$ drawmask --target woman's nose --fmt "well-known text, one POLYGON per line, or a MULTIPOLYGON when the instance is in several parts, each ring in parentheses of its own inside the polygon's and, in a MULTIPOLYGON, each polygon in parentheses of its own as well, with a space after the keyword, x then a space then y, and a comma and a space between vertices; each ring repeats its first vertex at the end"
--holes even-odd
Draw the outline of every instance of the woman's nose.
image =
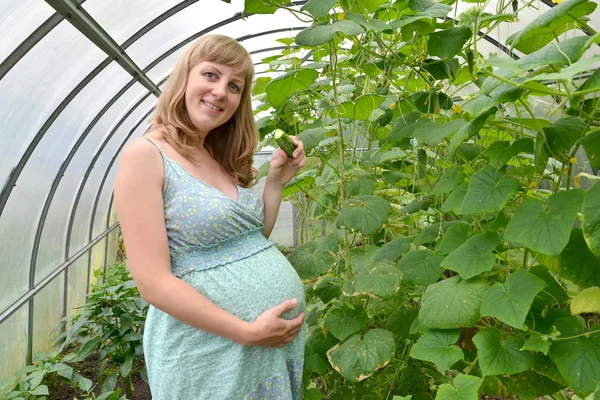
POLYGON ((214 96, 218 98, 222 98, 224 97, 226 93, 226 89, 227 89, 225 85, 218 83, 213 87, 213 88, 212 92, 214 96))

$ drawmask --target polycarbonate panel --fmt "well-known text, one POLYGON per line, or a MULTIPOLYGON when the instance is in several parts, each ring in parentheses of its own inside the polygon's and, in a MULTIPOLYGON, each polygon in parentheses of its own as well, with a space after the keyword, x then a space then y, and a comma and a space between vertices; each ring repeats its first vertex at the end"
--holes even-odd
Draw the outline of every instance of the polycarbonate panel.
POLYGON ((0 381, 7 377, 26 364, 27 344, 28 318, 28 304, 26 304, 0 324, 0 352, 0 381))
POLYGON ((73 316, 79 314, 82 310, 75 308, 84 304, 86 300, 86 288, 88 280, 88 256, 89 252, 86 252, 81 258, 69 266, 68 272, 67 295, 67 315, 73 316))
MULTIPOLYGON (((84 175, 97 151, 114 126, 131 105, 139 98, 142 93, 148 93, 145 88, 136 83, 117 101, 111 107, 97 123, 88 135, 75 155, 65 172, 65 176, 61 181, 55 195, 47 217, 46 226, 42 234, 40 252, 38 256, 38 265, 46 265, 51 263, 56 266, 64 260, 65 248, 65 243, 69 220, 74 200, 84 175)), ((37 274, 36 279, 40 279, 42 274, 37 274)))
POLYGON ((58 325, 62 317, 64 290, 64 275, 60 274, 42 290, 34 296, 33 315, 33 346, 32 354, 34 355, 39 351, 47 353, 53 349, 53 339, 59 332, 52 332, 58 325))
MULTIPOLYGON (((84 188, 80 202, 76 212, 70 244, 70 254, 74 254, 80 249, 89 243, 89 232, 92 208, 101 182, 105 172, 109 168, 109 164, 134 125, 145 115, 156 102, 156 98, 152 96, 142 102, 142 103, 122 124, 104 149, 93 169, 84 188)), ((144 120, 136 132, 133 133, 131 137, 135 137, 141 135, 148 126, 147 121, 149 117, 144 117, 144 120)))
MULTIPOLYGON (((274 243, 288 247, 293 246, 294 227, 293 226, 293 205, 287 201, 283 201, 281 204, 277 220, 269 239, 274 243)), ((263 164, 271 160, 272 158, 272 154, 258 154, 254 156, 254 167, 258 168, 263 164)), ((262 178, 252 189, 262 197, 266 178, 262 178)))
MULTIPOLYGON (((116 176, 116 172, 120 158, 119 156, 111 168, 101 192, 98 204, 94 218, 93 238, 95 238, 106 230, 106 223, 108 216, 108 208, 112 195, 116 176)), ((141 124, 144 128, 140 134, 143 133, 148 126, 147 124, 141 124)))
POLYGON ((104 257, 106 246, 106 240, 102 240, 92 247, 91 256, 91 260, 90 278, 90 293, 92 289, 92 285, 98 282, 95 271, 100 271, 101 273, 104 269, 104 257))
POLYGON ((38 0, 2 0, 0 3, 0 36, 2 39, 2 46, 0 46, 0 62, 5 59, 32 33, 46 20, 55 13, 55 10, 46 3, 38 0))
MULTIPOLYGON (((243 9, 240 1, 232 1, 232 6, 219 0, 204 0, 187 7, 186 12, 181 12, 173 16, 156 27, 139 40, 130 46, 127 50, 128 55, 140 66, 144 68, 160 56, 178 44, 186 40, 193 35, 221 21, 229 18, 243 9), (206 11, 210 6, 210 12, 206 11)), ((237 20, 235 24, 241 26, 234 29, 234 23, 227 24, 223 27, 215 29, 210 33, 222 33, 236 38, 266 30, 302 25, 292 14, 284 10, 280 10, 274 15, 253 15, 244 20, 237 20)))
MULTIPOLYGON (((27 208, 29 212, 35 210, 41 212, 52 184, 62 164, 81 135, 102 108, 131 78, 118 64, 114 63, 106 68, 89 83, 73 100, 63 111, 47 131, 30 158, 21 175, 21 179, 28 182, 35 182, 40 195, 28 200, 32 206, 27 208)), ((63 224, 56 228, 45 222, 44 229, 48 234, 45 241, 41 242, 38 248, 41 254, 36 267, 36 281, 41 280, 55 269, 65 259, 60 252, 64 245, 65 237, 57 234, 64 225, 64 220, 68 218, 68 213, 62 213, 63 224)), ((18 208, 21 197, 29 197, 31 192, 24 192, 17 186, 10 196, 15 198, 15 204, 18 208)), ((76 174, 64 174, 60 184, 65 184, 68 180, 76 181, 80 178, 81 173, 76 174)), ((65 204, 62 209, 66 212, 68 204, 65 204)), ((34 225, 37 229, 38 222, 34 220, 34 225)), ((31 252, 28 248, 22 249, 31 252)))
POLYGON ((0 134, 0 182, 5 182, 32 139, 55 109, 78 83, 106 58, 105 54, 67 22, 63 21, 47 35, 13 67, 0 82, 0 121, 3 121, 3 128, 0 134))
POLYGON ((82 6, 103 28, 118 44, 122 44, 140 29, 157 17, 180 2, 176 0, 87 0, 82 6))

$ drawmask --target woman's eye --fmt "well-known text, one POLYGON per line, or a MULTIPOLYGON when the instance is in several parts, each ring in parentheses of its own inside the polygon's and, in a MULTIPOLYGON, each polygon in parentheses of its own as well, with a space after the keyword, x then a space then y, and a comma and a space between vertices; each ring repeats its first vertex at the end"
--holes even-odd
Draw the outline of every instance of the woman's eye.
POLYGON ((205 75, 208 79, 215 79, 216 77, 216 75, 214 73, 210 72, 206 72, 205 75))
POLYGON ((241 91, 239 86, 234 83, 231 83, 230 86, 230 88, 233 92, 238 93, 241 91))

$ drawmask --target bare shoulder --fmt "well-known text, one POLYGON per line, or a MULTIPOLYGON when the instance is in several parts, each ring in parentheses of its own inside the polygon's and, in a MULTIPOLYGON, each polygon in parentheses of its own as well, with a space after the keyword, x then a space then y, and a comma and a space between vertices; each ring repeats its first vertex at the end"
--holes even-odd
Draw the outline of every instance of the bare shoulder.
POLYGON ((164 177, 162 156, 154 144, 144 138, 140 137, 132 140, 123 148, 119 164, 119 170, 118 174, 123 178, 136 178, 136 180, 149 180, 161 183, 164 177))

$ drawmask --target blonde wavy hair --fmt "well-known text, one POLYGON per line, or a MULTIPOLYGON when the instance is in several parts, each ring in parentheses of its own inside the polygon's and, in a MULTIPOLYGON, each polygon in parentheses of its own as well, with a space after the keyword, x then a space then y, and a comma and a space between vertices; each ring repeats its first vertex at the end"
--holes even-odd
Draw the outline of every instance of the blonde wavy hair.
POLYGON ((251 106, 251 88, 254 75, 254 68, 252 60, 246 49, 239 42, 227 36, 214 34, 203 36, 190 46, 175 67, 158 101, 151 123, 153 128, 157 129, 171 146, 186 158, 190 158, 195 147, 199 144, 200 138, 189 117, 185 104, 186 87, 190 70, 199 63, 205 61, 236 67, 244 76, 245 82, 239 105, 233 116, 222 125, 210 131, 204 141, 204 145, 217 162, 221 164, 237 184, 246 187, 254 185, 257 172, 252 166, 254 152, 259 139, 251 106))

